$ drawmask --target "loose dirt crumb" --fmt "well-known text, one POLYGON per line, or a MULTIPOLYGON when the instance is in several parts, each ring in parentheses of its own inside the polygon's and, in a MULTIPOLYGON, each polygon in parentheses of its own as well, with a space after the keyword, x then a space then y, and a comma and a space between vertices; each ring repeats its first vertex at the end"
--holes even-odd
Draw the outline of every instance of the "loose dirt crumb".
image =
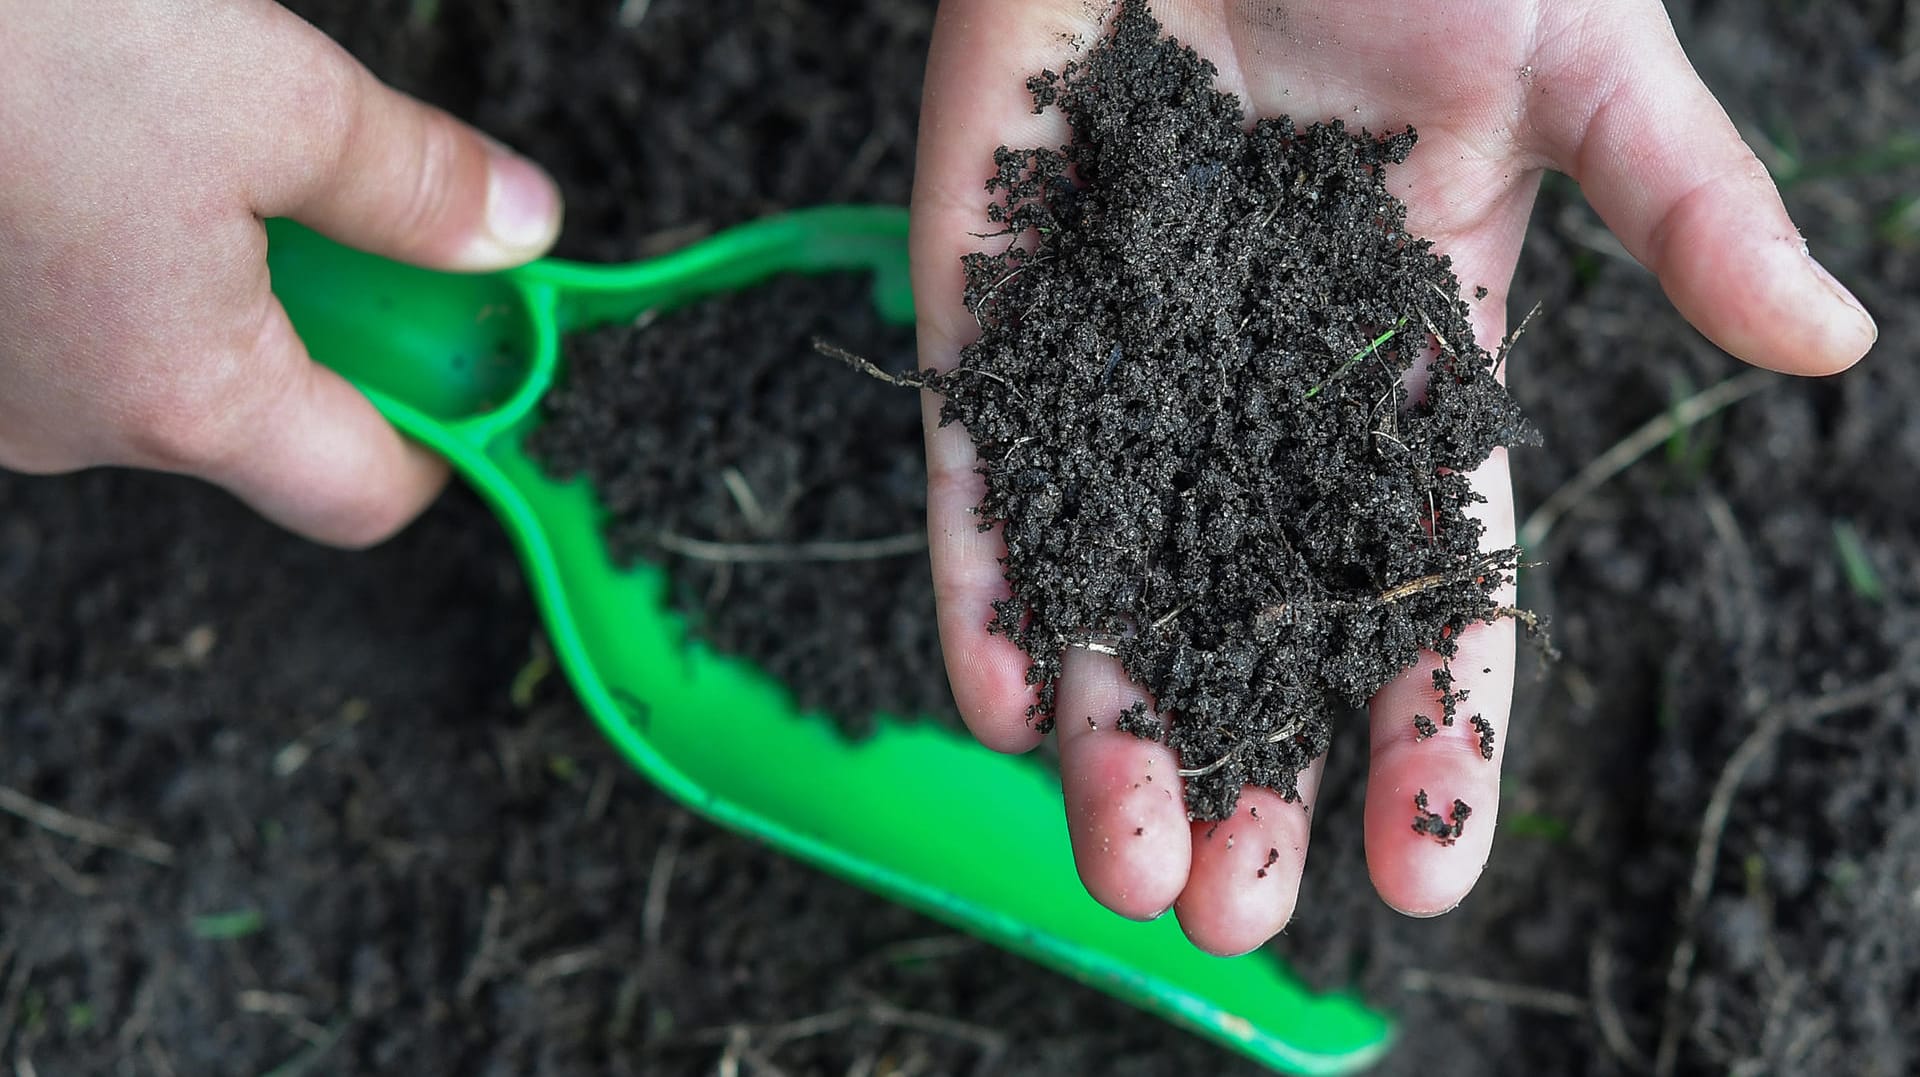
POLYGON ((1471 807, 1462 800, 1456 799, 1452 803, 1449 817, 1445 818, 1430 810, 1427 793, 1424 789, 1417 792, 1414 799, 1416 813, 1412 825, 1414 832, 1431 836, 1442 845, 1450 846, 1462 835, 1465 823, 1472 811, 1471 807))
POLYGON ((1478 734, 1478 749, 1484 760, 1491 761, 1494 755, 1495 741, 1495 735, 1492 723, 1480 714, 1475 714, 1470 718, 1470 723, 1478 734))

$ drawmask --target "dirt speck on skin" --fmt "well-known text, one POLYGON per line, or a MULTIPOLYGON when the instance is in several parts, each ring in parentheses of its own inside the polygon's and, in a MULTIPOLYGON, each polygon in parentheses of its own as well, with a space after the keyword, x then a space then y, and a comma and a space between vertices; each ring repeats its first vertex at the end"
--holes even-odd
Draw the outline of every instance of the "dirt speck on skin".
POLYGON ((815 356, 810 343, 816 335, 857 347, 891 370, 910 370, 915 359, 912 327, 885 325, 872 304, 868 274, 840 273, 817 276, 785 275, 636 322, 573 333, 564 339, 562 378, 542 401, 543 422, 526 438, 528 452, 556 477, 587 476, 607 513, 606 538, 616 561, 657 561, 668 567, 674 603, 700 637, 724 653, 745 657, 789 688, 801 708, 823 710, 851 735, 869 733, 877 715, 957 717, 944 677, 924 535, 926 491, 918 400, 815 356))
MULTIPOLYGON (((1289 117, 1265 118, 1245 130, 1240 101, 1213 88, 1214 66, 1162 32, 1142 0, 1127 0, 1110 32, 1081 58, 1028 80, 1037 109, 1060 108, 1074 129, 1067 147, 998 150, 989 214, 1005 231, 993 249, 966 257, 966 301, 983 329, 955 369, 930 379, 946 398, 942 421, 962 423, 977 445, 987 483, 982 519, 1003 524, 1013 597, 999 604, 993 627, 1026 649, 1040 693, 1033 717, 1050 723, 1063 648, 1089 643, 1111 649, 1172 719, 1165 736, 1183 760, 1188 812, 1198 820, 1225 818, 1248 783, 1296 797, 1298 772, 1327 749, 1331 712, 1363 701, 1427 647, 1450 656, 1458 630, 1497 615, 1492 591, 1512 577, 1515 551, 1483 552, 1465 475, 1496 446, 1529 440, 1519 409, 1492 375, 1496 358, 1476 345, 1449 261, 1404 229, 1405 208, 1386 191, 1385 173, 1414 150, 1412 129, 1379 139, 1333 121, 1300 128, 1289 117), (1425 394, 1411 399, 1403 379, 1434 352, 1425 394)), ((1163 732, 1136 711, 1121 726, 1148 737, 1163 732)), ((1460 694, 1436 680, 1450 716, 1460 694)))
POLYGON ((1471 814, 1471 807, 1458 798, 1453 801, 1449 813, 1444 817, 1439 813, 1431 810, 1427 792, 1423 789, 1416 793, 1413 800, 1415 811, 1413 832, 1432 837, 1442 845, 1451 845, 1462 835, 1466 821, 1471 814))

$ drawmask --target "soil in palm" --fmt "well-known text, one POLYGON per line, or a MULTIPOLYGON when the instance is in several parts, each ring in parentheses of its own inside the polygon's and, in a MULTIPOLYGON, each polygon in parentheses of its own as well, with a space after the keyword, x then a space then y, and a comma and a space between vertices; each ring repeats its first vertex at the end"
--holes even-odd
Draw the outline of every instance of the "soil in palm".
MULTIPOLYGON (((1059 108, 1074 132, 1065 147, 998 150, 989 214, 1004 232, 966 260, 967 304, 983 329, 955 369, 928 379, 946 398, 942 421, 962 423, 977 445, 987 483, 981 517, 1004 526, 1011 592, 992 625, 1027 650, 1040 692, 1032 717, 1050 724, 1064 647, 1108 649, 1153 693, 1187 773, 1188 811, 1199 820, 1225 817, 1247 783, 1295 795, 1297 774, 1329 747, 1331 715, 1363 701, 1427 647, 1449 655, 1462 628, 1503 614, 1491 596, 1513 571, 1515 551, 1483 552, 1466 475, 1496 446, 1526 440, 1530 433, 1469 328, 1468 309, 1447 259, 1405 229, 1405 207, 1386 190, 1386 172, 1415 149, 1411 128, 1379 139, 1332 121, 1303 127, 1282 116, 1247 125, 1239 99, 1214 88, 1214 66, 1162 31, 1142 0, 1128 0, 1108 34, 1061 72, 1045 71, 1028 81, 1037 109, 1059 108)), ((1443 669, 1435 681, 1450 723, 1464 700, 1443 669)), ((1162 731, 1136 711, 1124 724, 1157 737, 1162 731)))

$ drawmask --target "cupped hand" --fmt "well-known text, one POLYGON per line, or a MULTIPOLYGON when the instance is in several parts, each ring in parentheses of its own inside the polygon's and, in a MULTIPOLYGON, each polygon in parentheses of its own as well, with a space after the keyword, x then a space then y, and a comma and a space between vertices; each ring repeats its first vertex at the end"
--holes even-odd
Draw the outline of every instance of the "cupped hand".
MULTIPOLYGON (((1760 366, 1808 376, 1844 370, 1869 350, 1876 331, 1864 309, 1812 260, 1764 170, 1690 66, 1656 0, 1476 0, 1418 5, 1399 0, 1158 0, 1153 11, 1167 29, 1217 65, 1220 86, 1242 97, 1252 117, 1289 114, 1302 123, 1334 117, 1378 133, 1415 125, 1421 138, 1410 160, 1390 173, 1390 188, 1409 206, 1408 227, 1453 258, 1482 345, 1494 350, 1507 329, 1506 298, 1540 175, 1549 167, 1572 175, 1627 250, 1656 274, 1680 312, 1725 350, 1760 366)), ((1234 816, 1216 826, 1187 821, 1171 749, 1083 717, 1116 715, 1143 695, 1110 657, 1075 649, 1066 655, 1057 698, 1063 795, 1078 869, 1091 895, 1121 915, 1148 919, 1172 907, 1195 944, 1222 955, 1252 950, 1286 925, 1297 897, 1320 766, 1301 776, 1299 803, 1250 787, 1234 816)), ((911 227, 922 364, 947 369, 979 329, 962 303, 961 255, 981 247, 994 148, 1061 145, 1068 136, 1057 110, 1035 116, 1025 78, 1071 60, 1070 41, 1094 42, 1105 13, 1079 0, 945 0, 939 11, 927 76, 911 227)), ((1463 900, 1491 851, 1515 660, 1515 625, 1504 619, 1465 631, 1451 668, 1494 733, 1494 759, 1481 757, 1478 732, 1463 721, 1419 742, 1412 715, 1440 718, 1430 653, 1373 699, 1365 842, 1372 879, 1385 902, 1415 917, 1441 914, 1463 900), (1411 827, 1419 790, 1441 811, 1457 797, 1474 811, 1458 843, 1445 847, 1411 827)), ((986 627, 1005 594, 998 531, 979 532, 973 511, 985 487, 964 429, 937 426, 938 400, 926 400, 932 555, 942 638, 956 701, 971 730, 989 747, 1018 752, 1035 746, 1026 656, 986 627)), ((1513 545, 1516 530, 1506 454, 1499 449, 1474 475, 1489 549, 1513 545)))
POLYGON ((106 9, 69 0, 13 0, 0 25, 0 466, 36 474, 122 464, 192 474, 223 485, 269 517, 321 541, 352 546, 378 541, 418 513, 443 483, 446 467, 428 452, 403 440, 347 382, 311 361, 270 289, 262 218, 289 215, 356 247, 436 268, 483 271, 529 260, 551 244, 560 226, 559 192, 538 169, 446 115, 388 89, 318 31, 267 0, 134 0, 106 9))

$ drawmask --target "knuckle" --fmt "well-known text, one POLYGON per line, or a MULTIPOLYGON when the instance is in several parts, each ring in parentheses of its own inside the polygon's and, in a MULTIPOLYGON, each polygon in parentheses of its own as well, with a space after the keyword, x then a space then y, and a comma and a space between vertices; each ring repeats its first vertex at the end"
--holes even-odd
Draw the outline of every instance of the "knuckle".
POLYGON ((219 469, 247 439, 249 421, 263 384, 244 356, 208 356, 156 384, 143 386, 137 398, 126 404, 120 427, 133 465, 198 475, 219 469))
POLYGON ((406 194, 395 203, 398 219, 391 223, 399 232, 412 234, 429 233, 448 220, 466 143, 454 126, 436 116, 429 116, 418 124, 419 132, 409 151, 414 156, 406 181, 406 194))
POLYGON ((357 141, 365 136, 365 81, 355 62, 343 56, 324 56, 321 61, 302 66, 307 83, 299 90, 306 116, 306 127, 314 149, 309 159, 325 162, 328 176, 338 176, 348 167, 357 141))

